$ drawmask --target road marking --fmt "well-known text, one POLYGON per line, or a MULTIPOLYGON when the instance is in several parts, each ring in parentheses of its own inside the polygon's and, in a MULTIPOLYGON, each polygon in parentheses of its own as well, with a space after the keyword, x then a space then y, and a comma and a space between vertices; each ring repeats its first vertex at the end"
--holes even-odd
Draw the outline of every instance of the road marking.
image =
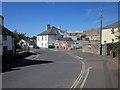
POLYGON ((50 49, 48 50, 55 51, 59 51, 55 49, 50 49))
POLYGON ((39 57, 39 54, 37 54, 36 57, 35 57, 31 60, 34 60, 39 57))
POLYGON ((84 59, 82 57, 76 56, 75 57, 79 59, 84 59))
POLYGON ((82 57, 71 54, 72 53, 66 53, 69 55, 77 59, 84 59, 82 57))
POLYGON ((81 64, 82 62, 82 68, 80 73, 76 79, 75 81, 70 88, 70 90, 76 88, 76 87, 82 78, 84 74, 85 70, 85 63, 82 61, 80 59, 84 59, 82 57, 76 56, 70 53, 66 53, 69 55, 77 59, 77 60, 80 60, 81 64))
POLYGON ((83 81, 80 87, 81 88, 83 88, 88 77, 90 70, 91 69, 93 68, 91 67, 90 66, 87 70, 87 72, 83 81))
POLYGON ((72 89, 72 90, 74 90, 80 82, 80 80, 83 78, 83 81, 80 86, 81 89, 83 88, 87 79, 91 68, 92 69, 92 67, 88 67, 88 69, 87 70, 85 70, 85 62, 81 61, 84 58, 77 56, 70 53, 67 53, 69 55, 79 60, 80 60, 80 62, 82 63, 82 68, 80 73, 75 81, 72 86, 70 87, 70 90, 72 89), (83 77, 85 75, 85 77, 83 77), (80 59, 81 59, 81 60, 80 59))
POLYGON ((75 81, 71 87, 72 90, 72 88, 76 88, 76 87, 82 78, 84 74, 85 68, 85 63, 83 61, 79 61, 83 64, 82 67, 81 71, 78 77, 75 81))

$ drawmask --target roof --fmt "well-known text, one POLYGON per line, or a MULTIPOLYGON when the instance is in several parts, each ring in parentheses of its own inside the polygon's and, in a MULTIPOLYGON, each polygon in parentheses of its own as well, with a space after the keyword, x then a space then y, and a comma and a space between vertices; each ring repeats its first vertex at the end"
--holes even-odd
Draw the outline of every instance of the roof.
POLYGON ((118 28, 118 23, 120 26, 120 21, 113 23, 109 25, 103 27, 103 29, 114 28, 118 28))
POLYGON ((4 19, 4 17, 0 15, 0 18, 4 19))
POLYGON ((64 37, 66 38, 61 38, 60 41, 73 41, 72 38, 68 37, 64 37))
POLYGON ((2 28, 2 35, 10 35, 14 36, 14 34, 9 30, 5 27, 0 25, 0 28, 2 28))
POLYGON ((52 28, 39 34, 36 36, 45 35, 56 35, 59 29, 53 26, 52 28))

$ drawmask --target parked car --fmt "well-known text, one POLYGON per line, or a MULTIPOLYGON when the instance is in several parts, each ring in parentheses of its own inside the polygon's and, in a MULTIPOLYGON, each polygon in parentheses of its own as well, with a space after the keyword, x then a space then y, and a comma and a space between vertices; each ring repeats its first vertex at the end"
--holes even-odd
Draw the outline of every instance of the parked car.
POLYGON ((55 45, 48 45, 48 48, 55 48, 55 45))
POLYGON ((33 45, 33 48, 37 49, 41 49, 36 45, 37 44, 33 45))

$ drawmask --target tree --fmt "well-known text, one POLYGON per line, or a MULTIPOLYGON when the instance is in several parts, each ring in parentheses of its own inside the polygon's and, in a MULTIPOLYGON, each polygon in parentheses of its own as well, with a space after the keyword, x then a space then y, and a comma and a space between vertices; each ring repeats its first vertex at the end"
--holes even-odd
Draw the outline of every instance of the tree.
POLYGON ((13 33, 17 39, 24 39, 25 41, 26 37, 26 33, 20 33, 16 31, 18 30, 14 30, 13 33))
POLYGON ((29 39, 36 40, 36 36, 34 36, 29 39))
POLYGON ((118 48, 113 47, 115 48, 112 48, 117 50, 118 59, 120 60, 120 27, 119 26, 120 22, 118 22, 118 29, 115 33, 114 36, 115 34, 116 39, 118 39, 118 42, 114 45, 118 48))
POLYGON ((16 51, 16 50, 21 48, 19 44, 17 43, 22 39, 26 40, 26 33, 20 33, 16 31, 18 30, 14 30, 13 33, 15 37, 14 44, 15 49, 14 47, 15 51, 16 51))
POLYGON ((120 27, 118 27, 118 37, 117 35, 118 41, 118 57, 120 61, 120 27))

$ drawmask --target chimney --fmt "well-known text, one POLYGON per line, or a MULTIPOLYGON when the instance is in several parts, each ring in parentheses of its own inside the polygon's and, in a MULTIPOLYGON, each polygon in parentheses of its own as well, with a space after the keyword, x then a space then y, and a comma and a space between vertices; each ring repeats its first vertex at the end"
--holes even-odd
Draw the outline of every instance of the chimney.
POLYGON ((61 26, 58 25, 58 29, 61 29, 61 26))
POLYGON ((46 31, 50 29, 51 29, 51 28, 50 24, 47 24, 46 27, 46 31))
POLYGON ((2 16, 0 16, 0 25, 4 26, 4 17, 2 16))

